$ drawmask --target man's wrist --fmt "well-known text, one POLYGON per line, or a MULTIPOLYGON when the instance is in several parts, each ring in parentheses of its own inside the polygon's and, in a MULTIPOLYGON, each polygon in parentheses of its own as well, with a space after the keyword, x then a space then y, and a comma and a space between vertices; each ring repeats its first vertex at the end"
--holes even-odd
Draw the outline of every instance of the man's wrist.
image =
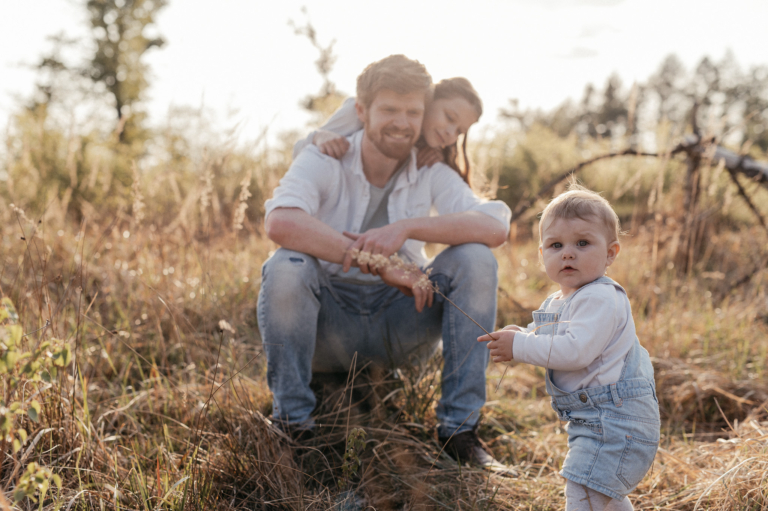
POLYGON ((413 239, 414 229, 414 219, 402 219, 395 223, 402 229, 405 239, 413 239))

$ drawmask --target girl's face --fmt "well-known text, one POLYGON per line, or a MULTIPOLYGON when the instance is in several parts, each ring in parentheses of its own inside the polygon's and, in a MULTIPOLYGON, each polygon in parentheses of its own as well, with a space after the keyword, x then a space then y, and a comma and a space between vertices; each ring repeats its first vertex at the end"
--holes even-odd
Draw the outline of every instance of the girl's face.
POLYGON ((466 133, 470 126, 476 122, 479 117, 476 110, 467 100, 460 96, 436 99, 427 107, 422 126, 422 134, 428 146, 440 149, 452 145, 457 141, 460 134, 466 133))

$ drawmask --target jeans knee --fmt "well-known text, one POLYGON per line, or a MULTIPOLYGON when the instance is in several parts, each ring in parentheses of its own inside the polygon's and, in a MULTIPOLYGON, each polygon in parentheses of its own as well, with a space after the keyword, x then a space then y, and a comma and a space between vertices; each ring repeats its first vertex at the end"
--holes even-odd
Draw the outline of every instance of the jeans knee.
POLYGON ((472 243, 470 244, 460 245, 458 248, 463 259, 471 262, 473 267, 475 266, 481 269, 496 271, 498 266, 497 261, 493 253, 489 247, 485 245, 477 243, 472 243))
POLYGON ((497 283, 497 276, 498 264, 495 257, 490 248, 485 245, 477 243, 470 243, 449 247, 435 259, 435 272, 451 275, 456 279, 464 280, 478 284, 482 287, 491 286, 495 288, 497 283))
POLYGON ((312 256, 299 252, 280 248, 262 265, 262 287, 269 287, 271 291, 277 291, 277 288, 287 291, 297 288, 304 288, 308 286, 316 288, 321 269, 317 259, 312 256))
POLYGON ((322 271, 316 258, 302 253, 283 249, 279 249, 264 264, 262 268, 262 279, 258 302, 258 310, 259 322, 262 328, 292 329, 319 303, 317 297, 320 292, 320 276, 322 271))

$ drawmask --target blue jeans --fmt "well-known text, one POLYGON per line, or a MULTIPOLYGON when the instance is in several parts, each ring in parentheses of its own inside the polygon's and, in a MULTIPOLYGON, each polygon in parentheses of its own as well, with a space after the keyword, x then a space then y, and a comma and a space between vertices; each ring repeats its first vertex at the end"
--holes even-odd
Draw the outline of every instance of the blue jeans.
MULTIPOLYGON (((488 350, 476 340, 483 330, 436 293, 433 306, 417 314, 414 299, 385 284, 361 285, 338 281, 328 276, 313 256, 280 248, 264 263, 258 303, 259 328, 267 358, 267 381, 273 396, 273 416, 284 423, 309 427, 314 425, 310 415, 315 406, 315 397, 309 386, 313 372, 347 372, 356 352, 358 368, 368 361, 392 368, 428 358, 443 339, 442 395, 437 410, 439 436, 444 437, 471 429, 478 422, 480 409, 485 403, 485 372, 488 361, 488 350)), ((480 244, 466 244, 447 248, 434 259, 430 278, 447 297, 489 331, 493 330, 496 315, 497 263, 489 248, 480 244)))

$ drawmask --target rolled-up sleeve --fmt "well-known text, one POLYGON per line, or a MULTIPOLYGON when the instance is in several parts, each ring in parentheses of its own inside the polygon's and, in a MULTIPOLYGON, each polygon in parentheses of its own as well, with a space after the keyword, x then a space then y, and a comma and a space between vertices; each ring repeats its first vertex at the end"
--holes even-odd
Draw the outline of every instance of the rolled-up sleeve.
POLYGON ((321 201, 328 190, 338 185, 339 167, 339 162, 332 158, 321 154, 314 146, 300 153, 274 191, 273 197, 265 202, 265 219, 275 208, 298 208, 313 216, 317 214, 321 201))
POLYGON ((293 151, 292 155, 294 160, 298 157, 302 150, 307 147, 312 145, 314 137, 317 132, 316 130, 312 130, 306 137, 299 140, 294 144, 293 151))
POLYGON ((439 215, 471 211, 477 211, 487 215, 501 222, 506 230, 506 234, 509 234, 511 215, 511 210, 504 202, 497 200, 489 200, 478 197, 456 172, 445 164, 439 163, 427 169, 420 169, 419 172, 429 171, 434 173, 431 183, 432 202, 439 215))

